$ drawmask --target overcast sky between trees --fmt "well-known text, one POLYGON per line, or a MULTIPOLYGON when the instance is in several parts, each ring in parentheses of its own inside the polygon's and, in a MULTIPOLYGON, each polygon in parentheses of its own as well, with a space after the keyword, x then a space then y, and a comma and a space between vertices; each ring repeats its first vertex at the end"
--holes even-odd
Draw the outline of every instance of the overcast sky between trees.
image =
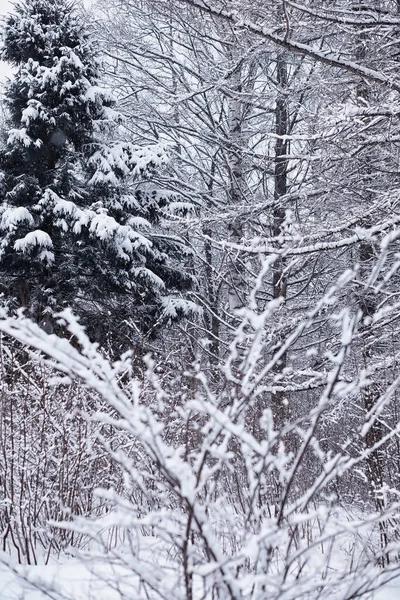
MULTIPOLYGON (((5 15, 12 9, 12 5, 10 1, 8 0, 0 0, 0 18, 2 23, 4 16, 5 15)), ((9 66, 4 63, 5 62, 0 61, 0 79, 2 79, 11 72, 9 66)))

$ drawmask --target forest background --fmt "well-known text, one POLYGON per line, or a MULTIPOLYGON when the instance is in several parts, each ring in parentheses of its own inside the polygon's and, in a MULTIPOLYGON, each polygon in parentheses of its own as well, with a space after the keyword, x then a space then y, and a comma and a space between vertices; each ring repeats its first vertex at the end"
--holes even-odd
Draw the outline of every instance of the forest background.
POLYGON ((17 19, 6 21, 2 58, 13 66, 3 93, 1 164, 1 255, 0 524, 2 565, 21 580, 55 599, 103 592, 116 598, 247 599, 305 600, 369 598, 399 575, 400 359, 399 337, 400 107, 400 3, 396 0, 281 0, 99 0, 89 9, 60 0, 26 0, 17 19), (56 561, 85 567, 98 591, 72 590, 44 575, 56 561))

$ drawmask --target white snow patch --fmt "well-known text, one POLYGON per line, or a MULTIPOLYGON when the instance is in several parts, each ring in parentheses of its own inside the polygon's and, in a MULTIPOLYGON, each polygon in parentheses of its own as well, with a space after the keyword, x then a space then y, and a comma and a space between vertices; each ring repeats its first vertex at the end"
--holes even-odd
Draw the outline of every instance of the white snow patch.
POLYGON ((1 221, 0 225, 1 229, 6 229, 11 230, 17 225, 22 222, 26 222, 30 224, 34 224, 34 220, 28 209, 24 207, 10 207, 5 209, 2 215, 1 221))
POLYGON ((18 252, 27 253, 32 247, 39 246, 46 248, 52 248, 53 244, 51 239, 49 235, 45 232, 41 230, 36 230, 31 232, 30 232, 23 238, 17 240, 14 245, 14 249, 18 252))

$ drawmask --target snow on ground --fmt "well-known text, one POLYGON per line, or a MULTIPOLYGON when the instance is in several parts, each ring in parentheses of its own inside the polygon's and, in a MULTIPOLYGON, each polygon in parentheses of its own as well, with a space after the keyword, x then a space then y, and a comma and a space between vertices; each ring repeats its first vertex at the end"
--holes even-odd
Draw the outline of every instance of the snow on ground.
POLYGON ((38 566, 19 568, 20 576, 4 566, 0 567, 0 600, 47 600, 51 599, 96 600, 119 600, 126 597, 139 600, 147 598, 145 591, 138 588, 138 581, 132 573, 119 568, 117 570, 110 566, 101 565, 101 569, 90 569, 75 560, 71 560, 65 564, 59 565, 38 566), (40 588, 48 590, 48 594, 41 592, 40 588))
MULTIPOLYGON (((24 567, 18 567, 19 574, 11 572, 5 565, 0 565, 0 600, 120 600, 125 597, 134 600, 149 600, 148 594, 139 588, 137 578, 130 572, 119 567, 115 568, 103 564, 97 568, 90 568, 71 558, 66 564, 56 564, 44 566, 24 567), (48 593, 40 591, 40 587, 47 589, 48 593)), ((400 578, 397 578, 380 590, 373 596, 373 600, 400 600, 400 578)))
POLYGON ((400 578, 397 578, 376 593, 373 600, 400 600, 400 578))

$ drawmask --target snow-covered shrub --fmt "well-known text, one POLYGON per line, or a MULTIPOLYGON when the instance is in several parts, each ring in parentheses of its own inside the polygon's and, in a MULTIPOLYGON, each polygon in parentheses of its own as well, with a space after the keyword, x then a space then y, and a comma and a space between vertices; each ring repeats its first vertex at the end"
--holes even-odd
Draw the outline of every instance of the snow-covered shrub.
POLYGON ((398 573, 398 491, 385 482, 380 488, 372 487, 373 497, 364 492, 351 505, 341 493, 349 482, 368 477, 368 459, 400 434, 400 424, 394 424, 372 444, 366 442, 368 433, 389 405, 399 385, 399 377, 382 387, 378 401, 369 413, 354 401, 369 386, 367 370, 351 371, 350 353, 356 349, 363 316, 339 305, 355 275, 348 270, 319 300, 295 326, 272 358, 265 354, 265 339, 281 303, 274 300, 260 313, 252 296, 248 308, 240 310, 241 322, 232 338, 229 355, 222 367, 224 385, 214 386, 196 363, 180 376, 181 392, 174 383, 175 398, 171 401, 149 358, 145 385, 134 377, 130 355, 111 365, 68 310, 58 316, 73 337, 74 343, 48 333, 22 315, 0 321, 0 330, 43 354, 46 366, 64 374, 63 384, 75 386, 79 380, 99 402, 94 406, 83 406, 86 422, 94 428, 96 440, 116 478, 98 482, 95 453, 88 472, 96 489, 95 498, 104 509, 50 521, 49 526, 86 540, 86 548, 73 550, 94 569, 113 567, 106 575, 117 591, 128 572, 131 597, 192 599, 197 598, 303 600, 334 599, 349 600, 367 594, 398 573), (278 418, 276 402, 271 406, 271 394, 283 389, 289 401, 290 391, 307 382, 307 372, 288 367, 282 372, 274 368, 282 353, 288 352, 304 331, 313 326, 322 310, 337 333, 314 390, 315 403, 304 411, 285 411, 285 419, 278 418), (343 438, 340 446, 326 439, 329 423, 335 422, 337 408, 341 406, 343 438))
POLYGON ((53 555, 57 555, 70 546, 77 547, 84 541, 72 532, 49 526, 49 521, 69 519, 71 514, 87 515, 102 514, 102 502, 93 497, 93 484, 118 486, 118 476, 109 459, 97 442, 99 428, 85 419, 84 414, 95 412, 103 403, 95 393, 90 393, 77 379, 72 383, 54 377, 54 371, 39 362, 37 356, 7 336, 2 335, 0 349, 1 362, 0 371, 0 492, 1 500, 0 515, 1 549, 11 554, 20 563, 35 564, 45 562, 53 555))

